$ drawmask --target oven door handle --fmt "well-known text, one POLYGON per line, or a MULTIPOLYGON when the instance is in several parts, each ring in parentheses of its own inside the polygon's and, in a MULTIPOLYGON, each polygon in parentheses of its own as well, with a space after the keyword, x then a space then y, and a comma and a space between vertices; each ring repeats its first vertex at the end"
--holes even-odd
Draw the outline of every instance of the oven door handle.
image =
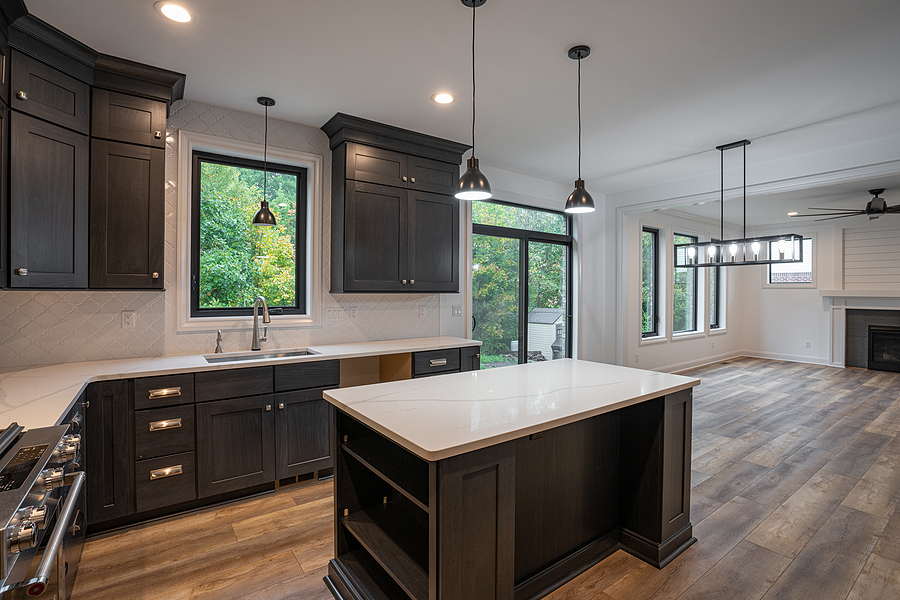
POLYGON ((28 595, 33 596, 38 596, 43 593, 49 580, 50 573, 56 561, 59 550, 74 514, 77 506, 77 500, 83 488, 85 477, 84 471, 75 474, 62 511, 58 519, 49 542, 45 550, 41 561, 33 578, 25 582, 22 587, 28 586, 28 595))

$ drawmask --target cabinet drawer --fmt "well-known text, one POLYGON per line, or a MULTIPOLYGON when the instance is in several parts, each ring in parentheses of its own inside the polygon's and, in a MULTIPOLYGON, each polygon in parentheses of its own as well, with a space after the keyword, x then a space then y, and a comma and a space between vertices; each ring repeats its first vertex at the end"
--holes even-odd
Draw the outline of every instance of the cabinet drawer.
POLYGON ((135 411, 135 458, 140 460, 194 450, 194 404, 141 411, 135 411))
POLYGON ((93 90, 91 136, 111 140, 160 148, 165 148, 166 120, 166 103, 96 88, 93 90))
POLYGON ((195 374, 196 391, 196 401, 199 402, 273 393, 273 367, 254 367, 250 368, 203 372, 195 374))
POLYGON ((90 86, 29 56, 13 51, 11 76, 12 108, 79 132, 85 134, 89 133, 90 103, 90 86))
POLYGON ((321 387, 337 387, 340 383, 340 360, 330 360, 328 361, 320 361, 282 365, 275 365, 274 370, 274 391, 278 392, 321 387))
POLYGON ((449 349, 414 353, 413 360, 413 370, 416 377, 423 375, 451 372, 458 372, 460 369, 460 351, 458 347, 449 349))
POLYGON ((136 379, 134 387, 135 401, 135 409, 138 410, 194 403, 194 374, 180 374, 174 375, 144 378, 136 379))
POLYGON ((195 456, 193 451, 179 454, 135 462, 135 476, 136 506, 137 512, 143 512, 196 499, 195 476, 195 456))

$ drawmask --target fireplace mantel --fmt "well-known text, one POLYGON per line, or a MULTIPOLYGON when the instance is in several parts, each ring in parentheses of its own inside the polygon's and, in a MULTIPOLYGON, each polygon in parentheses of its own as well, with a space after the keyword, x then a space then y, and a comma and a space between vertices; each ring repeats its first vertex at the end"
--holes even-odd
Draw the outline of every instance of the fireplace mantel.
POLYGON ((870 290, 826 290, 820 289, 818 294, 822 297, 835 298, 900 298, 900 289, 884 290, 886 289, 870 290))

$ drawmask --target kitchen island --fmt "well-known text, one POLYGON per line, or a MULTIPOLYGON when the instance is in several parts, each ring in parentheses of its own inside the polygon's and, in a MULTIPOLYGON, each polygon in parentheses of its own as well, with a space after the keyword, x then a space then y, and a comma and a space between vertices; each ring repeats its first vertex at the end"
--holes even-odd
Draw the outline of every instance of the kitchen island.
POLYGON ((538 599, 621 547, 660 569, 694 541, 690 519, 690 469, 691 393, 698 379, 591 362, 566 359, 504 368, 327 391, 324 397, 337 408, 335 444, 335 558, 330 562, 326 584, 338 600, 361 598, 431 600, 538 599))

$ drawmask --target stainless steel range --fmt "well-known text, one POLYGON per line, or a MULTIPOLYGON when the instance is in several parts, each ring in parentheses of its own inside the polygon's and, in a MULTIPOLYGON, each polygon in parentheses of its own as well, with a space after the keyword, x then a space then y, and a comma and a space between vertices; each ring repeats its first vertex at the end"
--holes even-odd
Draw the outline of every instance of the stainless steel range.
POLYGON ((26 430, 14 423, 0 433, 0 556, 0 597, 6 600, 41 596, 61 600, 69 599, 84 539, 84 497, 82 493, 85 475, 81 468, 80 435, 70 432, 79 428, 81 419, 79 414, 67 425, 26 430))

